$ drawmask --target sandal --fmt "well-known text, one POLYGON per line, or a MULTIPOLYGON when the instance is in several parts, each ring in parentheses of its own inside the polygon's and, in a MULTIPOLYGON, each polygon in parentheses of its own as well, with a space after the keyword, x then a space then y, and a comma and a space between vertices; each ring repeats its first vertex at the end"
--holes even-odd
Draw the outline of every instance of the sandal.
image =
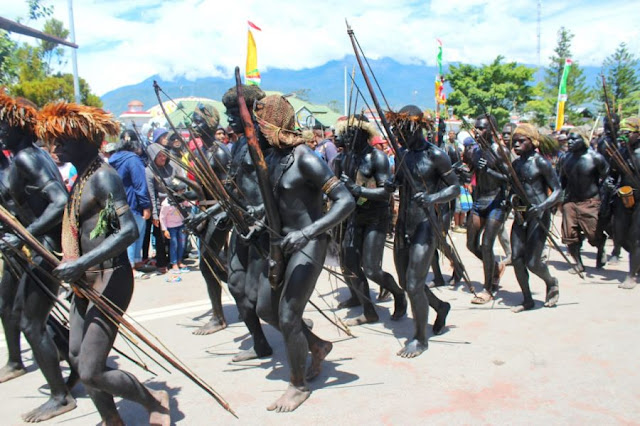
POLYGON ((181 281, 181 277, 177 275, 173 275, 173 273, 170 277, 166 277, 164 280, 165 282, 172 283, 176 283, 181 281))
POLYGON ((141 271, 135 271, 134 276, 135 280, 136 279, 146 280, 150 278, 149 274, 147 274, 141 271))
POLYGON ((485 290, 473 297, 470 302, 473 304, 485 304, 491 301, 493 298, 491 294, 485 290))

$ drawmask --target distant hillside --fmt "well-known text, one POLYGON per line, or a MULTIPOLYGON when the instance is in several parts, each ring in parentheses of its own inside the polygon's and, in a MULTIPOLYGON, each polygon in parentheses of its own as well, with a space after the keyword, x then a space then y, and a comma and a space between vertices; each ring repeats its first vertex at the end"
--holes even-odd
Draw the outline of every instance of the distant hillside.
MULTIPOLYGON (((306 97, 313 103, 333 106, 342 111, 344 103, 344 74, 346 66, 349 75, 356 62, 354 56, 347 56, 343 59, 331 61, 321 66, 296 71, 284 69, 270 69, 262 72, 262 89, 287 93, 297 91, 299 97, 306 97)), ((433 107, 435 67, 420 65, 403 65, 389 58, 369 61, 389 103, 392 108, 399 108, 407 104, 416 104, 424 108, 433 107)), ((202 78, 190 81, 181 76, 169 82, 153 75, 139 84, 119 88, 109 92, 101 97, 106 109, 118 115, 127 109, 127 103, 134 99, 142 101, 147 109, 157 103, 152 85, 154 79, 158 80, 161 87, 172 97, 200 96, 220 100, 222 96, 234 83, 233 79, 228 79, 213 77, 202 78)), ((599 71, 598 67, 583 67, 589 87, 594 83, 599 71)), ((357 68, 356 73, 356 82, 369 100, 368 92, 357 68)), ((363 106, 361 100, 358 109, 363 106)))

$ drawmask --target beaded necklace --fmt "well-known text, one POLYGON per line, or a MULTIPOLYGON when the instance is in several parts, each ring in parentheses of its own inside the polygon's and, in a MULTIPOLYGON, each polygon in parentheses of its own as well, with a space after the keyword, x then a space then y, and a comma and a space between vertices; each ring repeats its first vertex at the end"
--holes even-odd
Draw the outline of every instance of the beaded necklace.
POLYGON ((81 200, 84 188, 89 178, 99 170, 101 166, 105 164, 103 160, 97 156, 77 180, 74 185, 71 192, 69 201, 63 215, 62 230, 62 239, 63 261, 74 260, 80 257, 80 246, 79 231, 80 225, 79 221, 81 200))

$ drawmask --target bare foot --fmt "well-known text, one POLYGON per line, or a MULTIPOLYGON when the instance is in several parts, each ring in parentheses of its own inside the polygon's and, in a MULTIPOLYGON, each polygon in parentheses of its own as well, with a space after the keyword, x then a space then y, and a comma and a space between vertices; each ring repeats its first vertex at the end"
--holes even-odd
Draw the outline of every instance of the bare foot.
POLYGON ((207 335, 215 333, 226 328, 228 326, 224 320, 220 321, 212 318, 208 323, 196 329, 192 334, 197 335, 207 335))
POLYGON ((404 348, 397 352, 397 355, 404 358, 414 358, 418 356, 428 349, 428 344, 419 342, 419 341, 414 339, 410 341, 406 344, 404 348))
POLYGON ((576 263, 572 268, 568 270, 568 273, 573 275, 577 275, 579 273, 575 270, 577 269, 580 273, 583 273, 585 270, 584 266, 580 263, 576 263))
POLYGON ((451 305, 447 302, 442 302, 440 309, 437 310, 437 315, 434 323, 432 329, 435 336, 441 334, 446 324, 446 319, 451 307, 451 305))
POLYGON ((388 300, 391 296, 391 295, 390 291, 386 289, 381 287, 376 300, 380 302, 388 300))
POLYGON ((430 281, 427 285, 428 288, 434 288, 444 286, 445 284, 444 282, 440 282, 430 281))
POLYGON ((0 370, 0 383, 2 383, 24 375, 27 372, 22 365, 18 366, 6 365, 0 370))
POLYGON ((46 402, 40 406, 21 416, 25 422, 32 423, 48 420, 54 417, 70 411, 76 408, 76 400, 68 393, 63 399, 57 399, 51 398, 46 402))
POLYGON ((524 302, 520 305, 515 306, 511 308, 511 312, 516 313, 524 312, 524 311, 533 309, 535 305, 536 304, 532 301, 528 302, 524 302))
POLYGON ((316 378, 320 374, 322 366, 322 362, 331 351, 333 347, 333 343, 321 340, 310 348, 311 354, 311 364, 307 370, 306 375, 306 380, 310 381, 316 378))
POLYGON ((390 319, 395 321, 400 319, 405 316, 407 309, 407 301, 404 292, 402 292, 394 296, 394 312, 390 319))
POLYGON ((337 309, 343 309, 358 306, 361 304, 359 300, 357 298, 353 297, 344 301, 339 303, 337 307, 337 309))
POLYGON ((637 284, 636 280, 634 279, 635 278, 630 276, 626 278, 624 282, 618 285, 619 288, 624 289, 634 289, 637 284))
POLYGON ((149 422, 150 426, 170 426, 171 422, 170 414, 169 397, 168 391, 149 391, 152 395, 158 402, 158 406, 154 409, 149 412, 149 422))
POLYGON ((493 299, 493 297, 487 290, 483 290, 482 292, 477 294, 471 301, 471 303, 476 304, 485 304, 489 302, 493 299))
POLYGON ((548 287, 545 301, 544 306, 547 307, 554 307, 556 306, 559 299, 559 290, 557 278, 554 283, 549 287, 548 287))
POLYGON ((232 358, 232 362, 239 362, 267 357, 272 355, 272 350, 270 346, 266 349, 259 352, 254 348, 249 349, 241 352, 236 355, 232 358))
POLYGON ((303 403, 309 397, 311 392, 306 388, 301 389, 289 384, 288 388, 283 395, 267 408, 268 411, 275 411, 279 413, 293 411, 303 403))
POLYGON ((356 326, 369 323, 374 323, 378 321, 379 319, 378 315, 374 313, 367 316, 364 314, 354 318, 351 318, 345 321, 345 324, 350 327, 352 326, 356 326))

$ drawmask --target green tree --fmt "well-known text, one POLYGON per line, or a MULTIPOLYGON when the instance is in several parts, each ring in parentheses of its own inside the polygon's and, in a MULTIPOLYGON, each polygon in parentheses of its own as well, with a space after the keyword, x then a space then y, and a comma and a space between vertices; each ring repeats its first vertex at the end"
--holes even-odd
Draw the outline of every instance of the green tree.
MULTIPOLYGON (((48 41, 41 41, 42 54, 48 73, 52 71, 51 62, 54 57, 57 61, 57 65, 60 66, 64 64, 64 49, 56 43, 48 41)), ((69 34, 69 30, 66 29, 61 21, 52 18, 47 20, 44 26, 43 32, 57 37, 61 39, 66 39, 69 34)))
POLYGON ((310 89, 307 88, 294 90, 290 93, 296 96, 295 97, 303 101, 308 102, 309 100, 310 89))
POLYGON ((500 125, 507 122, 512 112, 518 111, 531 99, 533 92, 532 84, 534 70, 514 62, 502 63, 504 57, 499 56, 490 64, 477 67, 472 65, 463 64, 450 66, 446 78, 453 90, 449 95, 447 103, 454 108, 455 113, 459 116, 468 116, 475 117, 486 111, 494 115, 500 125))
MULTIPOLYGON (((70 73, 63 74, 59 73, 45 78, 25 81, 12 87, 12 93, 17 96, 21 96, 30 100, 40 107, 49 102, 61 100, 74 101, 74 94, 73 77, 70 73)), ((91 93, 87 82, 83 79, 79 77, 81 103, 87 105, 101 107, 102 103, 99 97, 91 93)))
POLYGON ((337 100, 331 100, 327 103, 327 107, 333 111, 337 113, 342 113, 342 111, 343 105, 337 100))
POLYGON ((545 71, 544 82, 535 89, 537 97, 525 107, 525 111, 533 114, 538 125, 548 125, 555 119, 558 91, 566 60, 572 58, 572 64, 567 81, 567 89, 568 99, 565 104, 565 111, 566 123, 579 124, 581 120, 580 114, 575 111, 576 107, 592 99, 592 94, 586 85, 584 73, 577 61, 573 60, 571 49, 571 43, 574 36, 571 32, 563 26, 558 31, 558 42, 551 57, 549 66, 545 71))
MULTIPOLYGON (((615 52, 604 60, 602 66, 602 73, 605 77, 610 105, 613 109, 621 111, 623 117, 637 113, 640 103, 640 79, 638 75, 639 65, 639 61, 633 54, 629 52, 625 43, 623 41, 618 47, 615 52)), ((602 87, 602 80, 598 78, 597 87, 602 87)), ((601 91, 601 98, 604 99, 604 95, 601 91)))
POLYGON ((17 45, 9 36, 9 35, 5 30, 0 30, 0 85, 8 86, 14 83, 18 77, 18 65, 16 61, 15 53, 17 45))
MULTIPOLYGON (((40 41, 35 45, 24 43, 19 46, 9 38, 0 38, 0 82, 6 83, 13 95, 25 97, 40 107, 52 101, 66 100, 70 102, 74 102, 73 76, 68 73, 54 73, 55 69, 64 63, 64 50, 55 43, 44 41, 40 41), (7 52, 6 57, 2 53, 7 52)), ((100 107, 103 103, 98 96, 92 94, 88 84, 84 79, 80 78, 80 97, 83 104, 100 107)), ((69 33, 60 21, 50 18, 44 24, 43 32, 65 39, 69 33)), ((45 17, 51 15, 51 9, 44 6, 38 1, 29 1, 31 19, 45 17)))

